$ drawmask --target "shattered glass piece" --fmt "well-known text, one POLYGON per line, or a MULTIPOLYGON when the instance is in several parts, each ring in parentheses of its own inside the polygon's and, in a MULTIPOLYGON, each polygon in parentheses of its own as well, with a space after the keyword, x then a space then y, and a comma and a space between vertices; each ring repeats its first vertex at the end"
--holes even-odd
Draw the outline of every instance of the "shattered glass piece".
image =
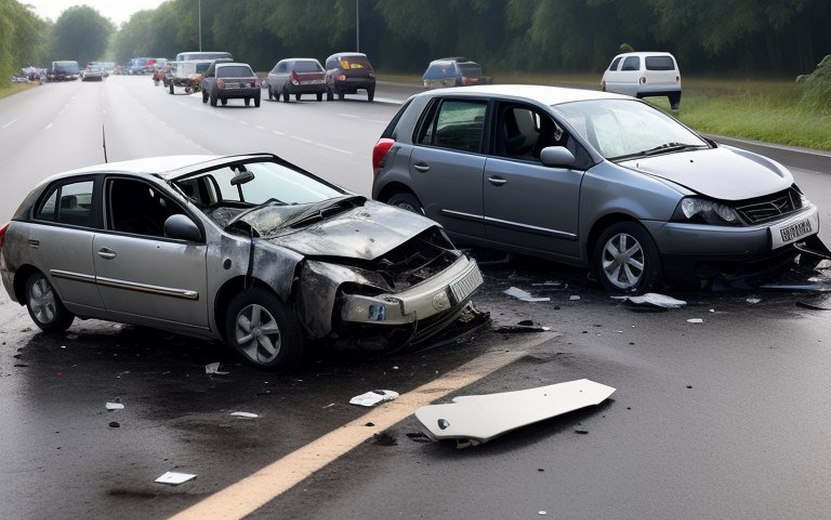
POLYGON ((397 392, 389 390, 375 390, 353 397, 349 402, 350 404, 367 407, 371 407, 382 402, 394 400, 400 396, 397 392))
POLYGON ((531 302, 546 302, 550 301, 550 297, 534 297, 528 292, 513 286, 503 292, 510 296, 512 296, 522 301, 531 302))
POLYGON ((259 417, 258 414, 247 412, 238 411, 236 412, 232 412, 230 415, 234 417, 244 418, 249 419, 254 419, 259 417))
POLYGON ((154 482, 159 483, 174 485, 178 485, 184 483, 197 477, 193 474, 174 472, 169 471, 157 478, 154 482))

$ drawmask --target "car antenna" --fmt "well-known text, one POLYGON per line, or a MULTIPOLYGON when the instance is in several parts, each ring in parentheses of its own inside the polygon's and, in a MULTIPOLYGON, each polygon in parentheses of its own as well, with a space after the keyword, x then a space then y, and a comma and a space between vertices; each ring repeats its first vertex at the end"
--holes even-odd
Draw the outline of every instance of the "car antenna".
POLYGON ((103 124, 102 127, 102 142, 104 157, 104 162, 107 163, 108 161, 107 154, 106 141, 105 132, 105 128, 103 124))

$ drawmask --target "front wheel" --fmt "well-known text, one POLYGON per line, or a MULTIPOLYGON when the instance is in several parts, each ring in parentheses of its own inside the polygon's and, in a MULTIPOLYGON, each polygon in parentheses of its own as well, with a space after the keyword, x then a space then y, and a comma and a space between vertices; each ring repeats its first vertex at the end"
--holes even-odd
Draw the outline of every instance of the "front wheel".
POLYGON ((334 97, 334 95, 333 91, 331 87, 327 87, 326 94, 326 100, 329 101, 333 101, 334 97))
POLYGON ((270 85, 268 87, 268 100, 271 101, 275 98, 274 97, 273 91, 270 85))
POLYGON ((372 102, 374 99, 374 95, 375 93, 374 89, 370 89, 368 90, 367 91, 367 98, 368 102, 372 102))
POLYGON ((173 95, 174 93, 174 87, 172 83, 169 86, 169 94, 173 95))
POLYGON ((226 340, 247 362, 262 367, 278 369, 285 369, 297 364, 301 359, 303 351, 303 337, 297 317, 290 306, 282 302, 276 295, 262 288, 254 287, 236 295, 231 302, 226 317, 226 340))
POLYGON ((423 215, 424 211, 422 205, 416 196, 408 192, 398 192, 391 196, 386 202, 388 204, 405 210, 423 215))
POLYGON ((321 92, 317 93, 316 94, 316 100, 318 101, 322 101, 323 97, 323 93, 321 92))
POLYGON ((300 93, 296 93, 295 95, 295 99, 296 101, 300 101, 301 99, 301 95, 300 93))
POLYGON ((38 327, 45 332, 50 333, 64 332, 71 325, 75 316, 67 310, 46 277, 40 272, 30 275, 26 285, 25 301, 27 309, 31 317, 38 327))
POLYGON ((261 98, 258 94, 258 96, 254 97, 254 106, 256 107, 260 107, 261 103, 261 98))
POLYGON ((287 89, 284 88, 283 91, 283 101, 284 103, 288 103, 290 100, 290 95, 287 89))
POLYGON ((593 267, 605 289, 610 292, 642 292, 650 290, 659 283, 661 271, 658 251, 653 239, 643 227, 633 222, 620 222, 605 229, 596 242, 593 257, 593 267))
POLYGON ((215 91, 210 93, 210 105, 214 107, 218 106, 217 105, 217 96, 215 91))

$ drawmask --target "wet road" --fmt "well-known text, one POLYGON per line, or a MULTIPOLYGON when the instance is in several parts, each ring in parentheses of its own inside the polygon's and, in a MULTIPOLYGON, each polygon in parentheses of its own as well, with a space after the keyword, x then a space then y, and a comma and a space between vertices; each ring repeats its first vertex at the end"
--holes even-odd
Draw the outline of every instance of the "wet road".
MULTIPOLYGON (((490 313, 494 324, 461 340, 426 351, 393 356, 317 355, 296 372, 282 377, 243 366, 220 346, 149 330, 94 321, 78 322, 64 335, 53 339, 36 332, 22 308, 0 297, 0 406, 6 419, 0 427, 0 518, 167 518, 354 421, 358 422, 357 447, 250 514, 248 518, 531 518, 543 511, 554 518, 826 518, 831 502, 825 490, 831 456, 827 448, 831 417, 825 410, 831 356, 828 313, 797 306, 823 296, 773 292, 672 293, 690 303, 682 309, 651 313, 612 299, 585 280, 584 272, 523 258, 483 266, 487 285, 475 299, 478 308, 490 313), (386 431, 395 443, 379 443, 373 414, 396 401, 368 411, 348 404, 349 398, 374 388, 391 388, 404 396, 470 361, 513 352, 519 359, 452 395, 514 390, 585 377, 618 388, 610 400, 599 407, 548 421, 465 451, 407 436, 419 430, 411 415, 386 431), (176 488, 152 482, 168 469, 196 474, 198 478, 176 488), (520 334, 494 331, 526 319, 551 328, 551 332, 520 334), (512 285, 552 299, 543 303, 518 302, 502 293, 512 285), (228 375, 206 375, 204 365, 218 360, 228 375), (256 420, 230 417, 233 410, 257 413, 256 420), (121 401, 124 410, 105 411, 108 401, 121 401)), ((396 107, 381 103, 264 103, 260 109, 210 109, 197 99, 163 94, 145 78, 112 78, 103 84, 46 85, 11 104, 0 100, 0 126, 17 117, 15 137, 0 133, 0 152, 9 159, 1 207, 8 215, 36 176, 99 160, 98 128, 106 126, 111 160, 158 153, 221 153, 254 150, 273 151, 363 194, 369 187, 369 151, 396 107), (15 111, 46 96, 57 106, 48 116, 29 106, 25 133, 15 111)), ((800 164, 798 181, 830 222, 825 158, 800 164)))

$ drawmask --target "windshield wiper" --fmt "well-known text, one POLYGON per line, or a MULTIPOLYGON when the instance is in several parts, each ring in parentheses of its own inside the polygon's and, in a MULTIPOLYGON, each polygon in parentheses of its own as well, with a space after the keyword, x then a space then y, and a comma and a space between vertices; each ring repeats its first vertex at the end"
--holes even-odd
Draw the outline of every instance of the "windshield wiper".
POLYGON ((640 152, 636 155, 647 156, 661 153, 665 153, 692 149, 700 149, 706 145, 698 145, 676 142, 669 142, 640 152))

